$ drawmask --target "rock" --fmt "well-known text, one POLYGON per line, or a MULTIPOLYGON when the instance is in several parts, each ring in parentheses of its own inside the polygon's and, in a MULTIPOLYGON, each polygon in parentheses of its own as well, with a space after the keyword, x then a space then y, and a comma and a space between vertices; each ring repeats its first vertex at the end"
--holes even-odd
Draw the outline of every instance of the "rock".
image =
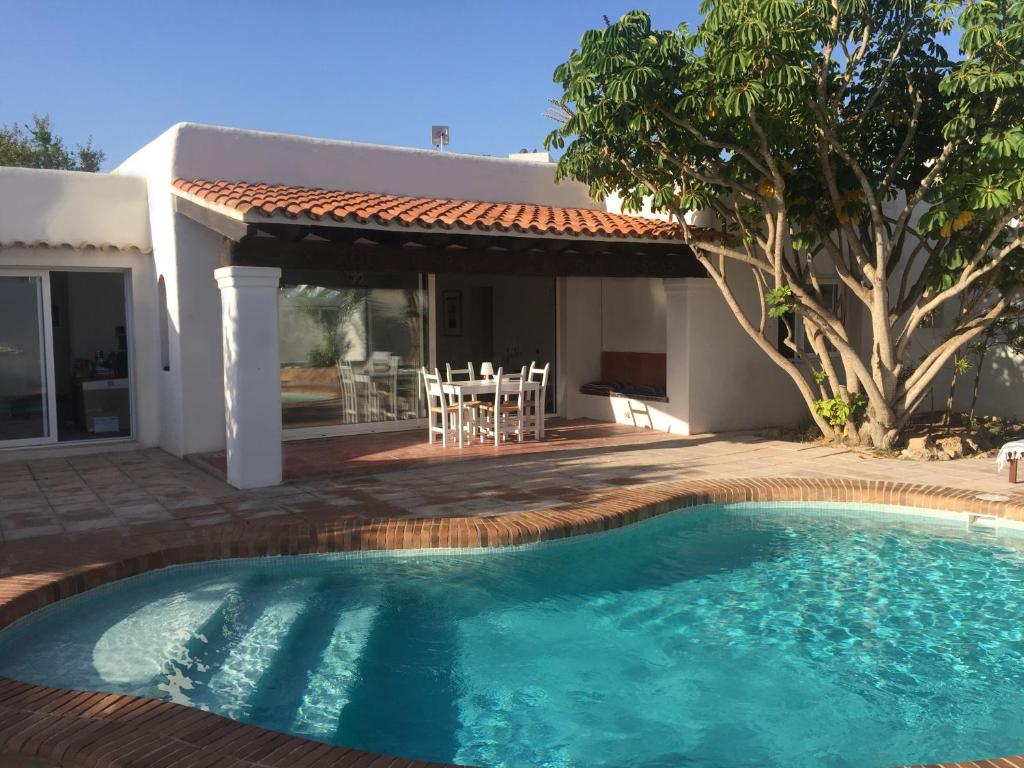
POLYGON ((932 460, 937 459, 941 452, 937 449, 935 444, 931 437, 927 436, 923 437, 915 437, 908 440, 906 449, 903 451, 903 455, 913 459, 922 460, 932 460))
POLYGON ((955 459, 962 458, 965 454, 965 447, 963 438, 959 436, 951 436, 937 440, 937 448, 947 459, 955 459))

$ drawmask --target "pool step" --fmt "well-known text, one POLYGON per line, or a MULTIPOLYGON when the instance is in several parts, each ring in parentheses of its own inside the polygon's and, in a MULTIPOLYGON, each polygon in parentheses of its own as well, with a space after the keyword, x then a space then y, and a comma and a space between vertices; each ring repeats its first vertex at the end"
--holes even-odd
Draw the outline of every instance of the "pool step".
POLYGON ((969 513, 967 516, 967 531, 982 531, 993 532, 999 527, 999 519, 997 516, 981 514, 969 513))

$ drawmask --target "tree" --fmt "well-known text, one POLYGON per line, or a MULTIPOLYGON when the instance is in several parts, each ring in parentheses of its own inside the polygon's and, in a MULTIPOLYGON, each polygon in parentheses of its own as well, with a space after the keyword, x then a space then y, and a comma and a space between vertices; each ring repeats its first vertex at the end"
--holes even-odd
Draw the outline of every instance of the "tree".
POLYGON ((5 166, 97 172, 105 157, 104 151, 93 147, 91 136, 84 146, 79 144, 73 152, 67 149, 62 138, 53 133, 49 116, 33 115, 32 125, 0 125, 0 166, 5 166))
POLYGON ((929 391, 937 374, 956 351, 973 342, 1022 293, 1024 189, 1024 0, 703 0, 698 29, 653 30, 649 16, 637 10, 586 34, 553 76, 564 89, 565 120, 546 138, 547 147, 564 148, 557 174, 585 181, 596 198, 617 191, 632 210, 645 200, 675 217, 687 242, 747 334, 791 377, 823 435, 888 447, 929 391), (910 345, 925 319, 946 302, 964 304, 948 336, 918 360, 910 345), (737 287, 753 279, 761 302, 748 313, 737 297, 737 287), (839 279, 840 302, 830 302, 821 280, 825 274, 839 279), (858 344, 850 330, 858 315, 866 317, 868 344, 858 344), (959 31, 959 54, 949 56, 941 42, 959 31), (714 227, 712 234, 693 225, 698 210, 714 227), (806 354, 797 345, 798 327, 814 353, 806 354))

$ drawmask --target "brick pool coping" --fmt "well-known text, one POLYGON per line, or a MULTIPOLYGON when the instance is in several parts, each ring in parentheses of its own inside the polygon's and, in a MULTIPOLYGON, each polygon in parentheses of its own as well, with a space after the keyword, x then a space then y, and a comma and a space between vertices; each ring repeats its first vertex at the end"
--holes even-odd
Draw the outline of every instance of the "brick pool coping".
MULTIPOLYGON (((84 564, 70 570, 0 578, 0 629, 38 609, 101 584, 172 565, 229 558, 388 549, 490 547, 527 544, 616 529, 681 508, 747 501, 811 501, 872 503, 988 515, 1024 522, 1024 502, 983 500, 972 491, 891 482, 782 478, 739 480, 690 480, 622 487, 596 496, 574 509, 554 508, 483 517, 395 518, 344 517, 318 525, 245 523, 131 538, 121 559, 84 564)), ((156 768, 187 765, 232 768, 441 768, 443 764, 374 754, 277 733, 173 703, 125 695, 75 691, 28 684, 0 677, 0 752, 42 759, 65 767, 156 768)), ((1023 756, 949 764, 965 768, 1024 768, 1023 756)))

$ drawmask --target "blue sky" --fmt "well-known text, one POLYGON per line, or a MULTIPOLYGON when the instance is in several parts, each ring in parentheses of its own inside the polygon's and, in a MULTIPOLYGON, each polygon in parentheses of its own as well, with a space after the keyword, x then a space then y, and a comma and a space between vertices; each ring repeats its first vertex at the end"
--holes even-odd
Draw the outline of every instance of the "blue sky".
POLYGON ((336 0, 332 2, 147 0, 75 2, 0 0, 4 28, 0 65, 8 77, 0 93, 0 123, 27 122, 33 113, 50 113, 57 131, 73 145, 90 137, 107 153, 107 170, 177 121, 190 121, 408 146, 428 146, 431 123, 451 125, 451 150, 496 155, 539 146, 552 124, 543 115, 547 99, 560 93, 550 75, 586 30, 636 7, 646 8, 661 27, 697 19, 698 0, 523 0, 504 2, 493 0, 336 0))

